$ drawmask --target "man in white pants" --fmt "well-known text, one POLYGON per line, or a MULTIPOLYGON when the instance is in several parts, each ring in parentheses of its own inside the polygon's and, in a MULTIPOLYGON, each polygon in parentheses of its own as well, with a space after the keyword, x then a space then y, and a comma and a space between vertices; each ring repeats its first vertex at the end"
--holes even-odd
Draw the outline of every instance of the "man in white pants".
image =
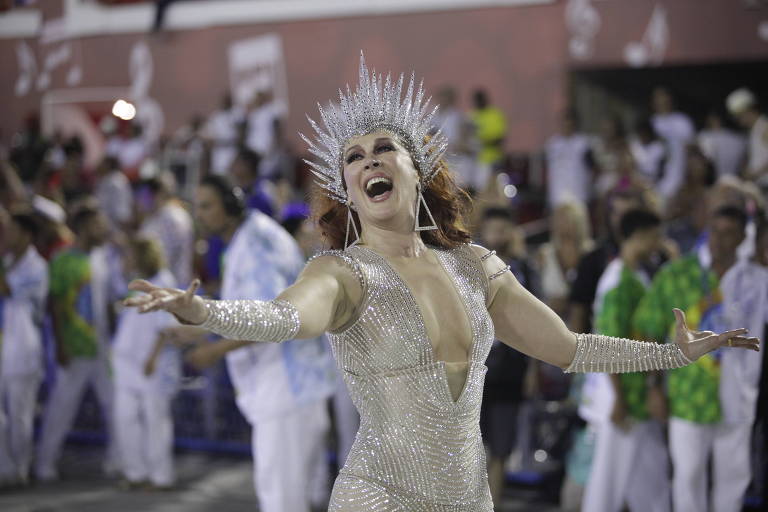
MULTIPOLYGON (((613 411, 610 418, 599 424, 593 462, 581 509, 592 512, 619 512, 626 503, 631 511, 668 512, 670 508, 669 460, 665 444, 662 424, 653 417, 653 411, 648 405, 650 400, 664 396, 659 385, 649 386, 648 381, 652 376, 643 372, 607 376, 613 383, 613 411)), ((660 219, 653 213, 643 210, 629 210, 620 220, 620 256, 609 264, 599 280, 594 307, 595 317, 594 326, 597 333, 626 338, 633 337, 632 316, 651 280, 642 267, 661 243, 660 219)))
MULTIPOLYGON (((715 446, 720 445, 723 452, 732 463, 718 471, 716 476, 728 490, 729 501, 714 504, 717 510, 740 510, 743 497, 751 479, 751 435, 756 413, 763 356, 751 351, 725 350, 721 360, 720 401, 722 412, 722 420, 715 430, 715 446)), ((746 326, 754 336, 762 333, 768 320, 768 269, 750 261, 741 260, 726 273, 721 282, 726 325, 737 325, 746 326)), ((765 245, 763 241, 768 235, 768 224, 761 222, 756 235, 758 244, 765 245)))
MULTIPOLYGON (((677 512, 697 512, 709 510, 720 512, 739 512, 742 508, 744 494, 751 478, 749 454, 752 420, 754 416, 761 354, 749 351, 741 357, 724 348, 702 358, 687 367, 669 372, 668 379, 669 410, 669 445, 673 468, 673 509, 677 512), (708 461, 712 458, 711 501, 708 492, 708 461)), ((662 339, 674 323, 667 308, 673 302, 685 311, 691 327, 703 331, 714 331, 729 325, 746 325, 754 333, 761 333, 766 317, 766 279, 760 269, 737 260, 737 249, 744 239, 747 216, 741 209, 727 205, 715 211, 710 219, 708 243, 697 252, 671 262, 657 273, 652 284, 635 313, 634 327, 647 338, 662 339)))
POLYGON ((43 355, 41 335, 41 328, 48 289, 48 273, 47 264, 31 243, 36 227, 32 215, 17 212, 9 217, 0 227, 5 243, 5 251, 0 262, 0 485, 26 484, 28 480, 33 448, 33 422, 38 390, 43 374, 43 355))
MULTIPOLYGON (((178 324, 171 315, 163 311, 141 314, 134 307, 122 311, 118 324, 113 349, 113 366, 115 378, 115 413, 117 441, 119 447, 125 484, 129 489, 142 487, 147 483, 156 489, 168 489, 174 484, 173 451, 173 424, 171 404, 180 380, 180 363, 178 351, 175 347, 165 346, 163 332, 166 328, 178 324)), ((129 255, 131 273, 160 287, 176 287, 175 277, 164 267, 160 246, 154 239, 139 238, 132 240, 129 255)))
MULTIPOLYGON (((253 343, 229 340, 202 345, 191 358, 197 361, 213 361, 225 354, 239 409, 253 427, 252 447, 255 465, 254 481, 261 511, 267 512, 309 512, 311 499, 313 478, 318 466, 318 457, 324 456, 324 437, 328 428, 326 401, 334 391, 335 374, 332 358, 322 338, 310 340, 292 340, 281 344, 253 343)), ((242 200, 242 193, 221 176, 210 176, 203 180, 198 191, 197 214, 202 225, 209 231, 220 235, 228 244, 223 261, 222 299, 271 299, 294 282, 305 263, 297 244, 285 230, 271 218, 256 210, 246 214, 242 200)))
POLYGON ((62 446, 74 420, 86 386, 91 385, 100 404, 107 428, 107 456, 103 466, 106 473, 111 474, 119 468, 114 434, 112 408, 113 390, 109 364, 109 338, 108 309, 111 299, 109 265, 105 243, 109 229, 106 217, 98 211, 87 206, 75 212, 70 222, 77 238, 74 245, 59 252, 50 263, 50 295, 58 365, 55 384, 48 399, 35 468, 37 478, 44 481, 58 479, 57 464, 62 446))

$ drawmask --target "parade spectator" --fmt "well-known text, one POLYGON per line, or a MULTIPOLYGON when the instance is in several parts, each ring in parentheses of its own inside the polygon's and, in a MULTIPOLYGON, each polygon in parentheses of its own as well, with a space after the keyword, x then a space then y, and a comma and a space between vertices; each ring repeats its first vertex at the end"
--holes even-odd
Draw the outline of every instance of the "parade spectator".
POLYGON ((58 479, 57 465, 63 444, 70 429, 87 386, 91 386, 100 404, 108 435, 108 447, 103 469, 108 474, 114 473, 120 466, 114 437, 113 406, 113 384, 110 369, 110 341, 109 309, 115 298, 111 296, 108 256, 105 246, 109 231, 108 220, 99 211, 86 206, 74 213, 70 222, 76 238, 72 246, 57 253, 50 264, 50 296, 56 352, 57 366, 55 385, 48 399, 44 416, 35 470, 37 479, 45 481, 58 479))
POLYGON ((567 201, 575 201, 587 204, 591 198, 592 189, 591 185, 593 161, 590 137, 578 131, 578 119, 575 111, 568 111, 563 114, 560 133, 552 136, 547 142, 546 147, 547 191, 547 204, 551 211, 567 201))
POLYGON ((46 262, 39 254, 32 243, 37 227, 33 215, 28 212, 17 212, 0 219, 0 231, 3 241, 0 263, 0 487, 28 483, 33 455, 33 429, 38 390, 44 374, 42 328, 48 290, 48 270, 46 262))

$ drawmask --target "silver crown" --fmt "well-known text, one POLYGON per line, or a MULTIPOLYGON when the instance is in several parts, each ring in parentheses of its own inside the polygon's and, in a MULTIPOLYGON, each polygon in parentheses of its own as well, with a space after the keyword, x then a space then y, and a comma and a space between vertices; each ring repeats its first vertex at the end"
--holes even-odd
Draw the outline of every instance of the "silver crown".
POLYGON ((316 140, 312 141, 300 133, 303 140, 308 144, 310 152, 318 158, 319 162, 305 160, 316 178, 316 182, 331 198, 348 205, 348 198, 342 182, 344 144, 353 138, 365 135, 378 130, 385 130, 394 134, 409 152, 417 168, 422 186, 426 187, 439 169, 438 162, 447 148, 447 138, 438 129, 427 142, 425 137, 435 131, 432 122, 438 110, 438 105, 428 112, 428 108, 431 98, 424 100, 423 79, 419 85, 414 98, 415 77, 412 72, 405 96, 401 97, 405 77, 402 73, 395 85, 388 74, 382 87, 381 76, 369 72, 361 51, 358 88, 353 94, 346 85, 346 95, 339 88, 339 107, 329 104, 327 109, 318 104, 322 128, 310 116, 306 116, 316 135, 316 140))

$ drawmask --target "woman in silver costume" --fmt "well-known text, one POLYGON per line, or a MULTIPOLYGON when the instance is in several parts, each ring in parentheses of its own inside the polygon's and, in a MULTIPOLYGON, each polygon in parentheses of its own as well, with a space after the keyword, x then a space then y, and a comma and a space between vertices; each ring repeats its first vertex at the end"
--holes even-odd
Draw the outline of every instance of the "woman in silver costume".
POLYGON ((446 142, 439 132, 430 136, 434 111, 428 111, 421 86, 415 89, 413 75, 403 96, 403 76, 396 82, 369 73, 361 56, 358 90, 340 94, 340 105, 320 110, 322 124, 311 121, 317 140, 304 138, 319 161, 309 162, 321 188, 334 204, 316 213, 333 250, 312 258, 296 282, 272 301, 209 301, 196 296, 197 280, 186 291, 160 288, 138 280, 130 288, 146 293, 125 302, 146 312, 164 308, 185 323, 196 324, 235 341, 231 349, 252 342, 277 342, 329 333, 335 356, 362 420, 346 463, 335 483, 329 510, 336 512, 381 511, 492 512, 479 419, 486 357, 495 338, 535 358, 563 368, 568 372, 601 371, 613 373, 681 367, 723 344, 758 350, 758 339, 745 337, 745 328, 719 334, 688 330, 681 310, 674 310, 677 320, 676 342, 665 345, 570 332, 558 316, 524 289, 497 255, 471 243, 462 223, 464 195, 455 185, 442 159, 446 142))

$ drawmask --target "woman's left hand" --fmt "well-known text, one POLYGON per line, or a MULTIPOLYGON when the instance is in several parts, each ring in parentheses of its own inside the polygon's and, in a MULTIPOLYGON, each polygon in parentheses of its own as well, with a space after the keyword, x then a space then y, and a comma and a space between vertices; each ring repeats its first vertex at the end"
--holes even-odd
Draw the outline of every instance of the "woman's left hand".
POLYGON ((743 336, 748 332, 746 328, 735 329, 718 334, 711 331, 700 331, 690 330, 687 326, 684 312, 678 308, 673 309, 676 319, 676 342, 686 357, 693 362, 702 356, 720 347, 729 347, 744 348, 759 351, 760 340, 755 337, 749 337, 743 336))

